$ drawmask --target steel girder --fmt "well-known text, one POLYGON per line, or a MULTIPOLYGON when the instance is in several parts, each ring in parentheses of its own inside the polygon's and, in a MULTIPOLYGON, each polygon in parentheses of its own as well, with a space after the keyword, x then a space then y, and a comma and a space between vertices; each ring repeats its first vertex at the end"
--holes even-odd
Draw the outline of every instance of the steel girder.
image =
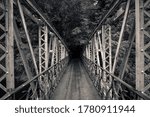
POLYGON ((94 36, 93 39, 89 45, 87 45, 84 55, 87 58, 95 64, 91 64, 89 67, 91 72, 92 72, 91 76, 93 77, 92 79, 96 88, 98 89, 103 96, 102 98, 105 99, 106 95, 109 95, 108 98, 112 97, 112 91, 110 91, 111 84, 112 84, 111 80, 111 76, 106 72, 101 70, 96 66, 95 65, 96 63, 99 67, 100 66, 107 70, 111 73, 112 67, 111 69, 112 65, 111 50, 111 29, 110 25, 103 25, 101 31, 97 31, 94 36), (104 77, 101 79, 100 77, 104 77), (99 77, 98 74, 99 75, 101 76, 99 77))
POLYGON ((136 89, 144 93, 148 93, 150 96, 150 81, 149 83, 150 77, 150 9, 149 11, 150 5, 150 0, 136 0, 135 2, 136 24, 136 89))
MULTIPOLYGON (((55 31, 44 17, 44 16, 37 11, 33 11, 22 4, 22 1, 18 0, 15 1, 11 0, 7 0, 4 4, 3 0, 0 3, 0 61, 0 89, 1 93, 0 98, 2 99, 50 99, 56 86, 60 80, 60 77, 64 70, 68 62, 68 50, 60 38, 59 34, 55 31), (17 79, 16 74, 18 72, 15 67, 17 63, 13 60, 17 55, 20 59, 22 64, 21 68, 25 71, 20 74, 24 74, 25 78, 23 83, 19 86, 14 83, 17 79), (33 35, 29 34, 32 28, 34 29, 34 33, 39 35, 36 35, 36 41, 33 41, 33 35), (28 26, 28 20, 32 20, 35 27, 28 26), (16 95, 16 98, 13 95, 17 93, 21 93, 21 96, 16 95), (18 25, 18 18, 20 22, 21 29, 18 25), (17 7, 13 7, 14 4, 17 7), (14 13, 18 11, 18 14, 14 13), (12 11, 15 9, 15 12, 12 11)), ((32 5, 29 7, 34 7, 33 10, 37 8, 32 5)))
POLYGON ((13 29, 13 0, 9 0, 3 1, 1 0, 0 3, 0 91, 2 95, 3 95, 14 90, 15 86, 14 81, 14 46, 13 29))
POLYGON ((98 26, 92 34, 88 45, 86 46, 83 59, 86 64, 85 65, 88 70, 90 75, 96 79, 98 77, 97 81, 100 86, 96 85, 96 88, 99 87, 98 91, 102 97, 104 99, 142 99, 140 98, 146 99, 150 99, 150 84, 149 80, 150 68, 149 62, 150 62, 149 52, 150 44, 149 40, 150 36, 149 32, 150 20, 150 13, 149 8, 150 4, 150 0, 134 0, 136 1, 126 0, 126 6, 124 9, 120 7, 116 8, 119 10, 115 13, 114 11, 115 5, 120 5, 116 2, 108 12, 105 17, 101 20, 98 26), (112 21, 109 21, 111 27, 109 35, 112 37, 110 43, 107 42, 108 40, 106 37, 105 40, 103 35, 107 35, 104 24, 107 24, 110 17, 108 16, 112 13, 115 14, 112 21), (106 89, 102 91, 101 86, 101 81, 107 81, 107 74, 110 79, 109 91, 104 91, 108 88, 103 88, 106 89), (95 53, 89 54, 91 47, 94 43, 96 44, 95 49, 95 53), (121 24, 120 29, 115 27, 114 24, 116 20, 119 21, 116 25, 121 24), (96 60, 91 58, 96 52, 98 56, 96 60), (125 41, 125 32, 129 32, 129 35, 125 41), (124 49, 125 42, 129 44, 126 49, 124 49), (99 70, 98 74, 94 73, 93 69, 99 70), (133 19, 133 24, 130 24, 130 19, 133 19), (131 4, 133 6, 135 1, 135 10, 134 7, 131 8, 131 4), (120 30, 120 33, 116 32, 116 28, 120 30), (106 60, 106 55, 111 58, 106 60), (128 67, 132 65, 132 69, 128 67), (128 81, 132 80, 132 84, 128 81), (108 96, 108 92, 112 94, 108 96), (129 79, 129 74, 132 79, 129 79), (106 64, 109 64, 108 68, 106 64), (132 28, 129 28, 129 24, 130 26, 132 28), (105 46, 107 48, 105 51, 105 46), (107 43, 107 47, 105 44, 107 43), (119 20, 118 15, 120 18, 119 20), (120 11, 121 8, 121 13, 120 11), (135 23, 134 21, 135 18, 135 23))

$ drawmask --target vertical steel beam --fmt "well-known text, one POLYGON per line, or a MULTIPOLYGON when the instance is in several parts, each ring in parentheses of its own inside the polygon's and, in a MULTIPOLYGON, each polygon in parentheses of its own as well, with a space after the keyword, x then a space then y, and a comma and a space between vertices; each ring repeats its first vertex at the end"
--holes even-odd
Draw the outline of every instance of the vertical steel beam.
POLYGON ((89 59, 89 49, 87 45, 86 49, 87 49, 86 57, 89 59))
MULTIPOLYGON (((108 45, 109 45, 108 49, 109 55, 108 54, 109 60, 109 70, 111 74, 112 70, 112 43, 111 30, 111 26, 108 26, 108 42, 109 40, 108 45)), ((111 79, 112 81, 110 74, 109 77, 110 82, 111 84, 111 79)))
MULTIPOLYGON (((102 61, 104 70, 105 68, 106 70, 106 54, 105 45, 106 47, 105 43, 105 40, 106 36, 105 38, 106 34, 105 27, 103 24, 102 29, 102 46, 103 56, 102 61)), ((103 79, 106 83, 106 72, 103 72, 103 79)))
MULTIPOLYGON (((100 36, 102 31, 98 31, 98 49, 100 52, 101 53, 101 58, 102 58, 102 60, 103 60, 103 45, 102 45, 102 37, 100 36)), ((102 62, 103 62, 103 61, 102 62)))
POLYGON ((52 67, 55 63, 56 50, 56 37, 54 36, 52 40, 52 54, 51 61, 51 65, 52 67))
MULTIPOLYGON (((111 48, 111 26, 109 25, 103 25, 102 28, 102 51, 103 57, 102 55, 103 63, 103 69, 109 71, 109 73, 113 72, 112 71, 112 58, 111 51, 112 53, 111 48)), ((110 75, 110 74, 109 74, 104 71, 103 72, 103 80, 102 85, 104 88, 104 94, 106 97, 104 98, 108 98, 108 99, 112 97, 112 90, 109 91, 110 88, 112 83, 112 79, 110 75)))
MULTIPOLYGON (((102 57, 103 61, 103 68, 111 73, 112 69, 112 58, 111 51, 112 53, 111 48, 111 26, 109 25, 103 25, 102 28, 102 43, 103 49, 102 47, 103 55, 103 59, 102 57)), ((110 75, 107 76, 106 72, 104 72, 104 80, 106 81, 107 80, 111 80, 110 75)))
POLYGON ((62 49, 60 50, 62 51, 61 54, 61 60, 65 58, 65 47, 61 44, 62 49))
POLYGON ((87 50, 87 54, 86 52, 87 55, 86 56, 89 60, 89 45, 86 46, 87 50))
MULTIPOLYGON (((48 29, 46 25, 42 26, 39 26, 39 73, 41 73, 46 70, 48 69, 48 55, 49 57, 48 48, 48 29)), ((43 95, 46 100, 47 98, 48 100, 48 95, 47 97, 49 85, 48 82, 48 76, 46 74, 42 74, 44 75, 41 75, 39 79, 40 85, 43 89, 42 89, 44 94, 41 93, 43 92, 40 92, 40 97, 42 100, 43 95)))
POLYGON ((53 51, 52 50, 53 38, 53 33, 49 31, 49 38, 48 51, 48 65, 51 64, 51 60, 53 51))
POLYGON ((141 16, 142 14, 142 10, 141 6, 142 7, 141 5, 143 5, 142 2, 143 4, 143 0, 135 0, 135 7, 136 23, 136 88, 139 92, 140 91, 144 88, 144 50, 143 46, 144 48, 144 44, 143 29, 141 28, 145 28, 143 26, 143 16, 141 16))
POLYGON ((149 52, 150 44, 150 35, 149 31, 150 21, 150 14, 148 10, 149 9, 150 1, 150 0, 136 0, 135 2, 136 10, 135 8, 136 18, 136 89, 140 91, 145 92, 150 89, 150 81, 149 83, 147 79, 149 79, 150 71, 149 73, 150 65, 150 56, 149 52))
POLYGON ((92 40, 89 45, 89 54, 90 52, 89 56, 91 61, 92 61, 92 40))
POLYGON ((89 58, 88 57, 88 46, 86 46, 85 55, 85 57, 89 58))
POLYGON ((61 56, 62 48, 60 40, 59 43, 59 48, 58 46, 59 50, 58 53, 59 51, 59 61, 58 59, 59 63, 61 60, 61 56))
POLYGON ((61 42, 60 41, 59 48, 59 61, 63 60, 62 59, 62 55, 63 49, 61 42))
POLYGON ((89 48, 89 57, 91 61, 92 59, 92 52, 91 47, 91 43, 90 41, 89 48))
POLYGON ((94 36, 94 41, 96 54, 97 65, 100 66, 100 62, 99 53, 98 45, 99 43, 97 37, 97 32, 94 36))
POLYGON ((14 83, 15 83, 14 78, 14 44, 13 29, 13 0, 7 0, 6 5, 7 5, 8 13, 8 20, 7 18, 8 22, 8 31, 7 46, 7 50, 8 52, 7 59, 6 63, 7 61, 7 68, 8 72, 6 80, 6 83, 8 92, 12 91, 13 90, 15 86, 14 83))
MULTIPOLYGON (((92 41, 91 46, 92 46, 92 60, 94 63, 97 62, 95 61, 95 41, 92 41)), ((93 39, 93 40, 95 40, 93 39)), ((94 35, 95 36, 95 35, 94 35)), ((94 38, 95 38, 95 37, 94 38)))
MULTIPOLYGON (((97 39, 98 43, 97 42, 98 46, 98 52, 99 58, 101 55, 101 58, 98 59, 100 60, 99 63, 101 65, 98 65, 102 67, 103 63, 104 62, 99 59, 102 59, 103 61, 103 53, 102 40, 102 33, 101 35, 102 31, 100 29, 97 33, 98 35, 98 39, 97 37, 98 41, 97 39)), ((100 76, 103 76, 103 74, 102 70, 99 70, 100 76)))
POLYGON ((48 68, 48 30, 47 26, 40 26, 39 29, 39 73, 43 72, 44 71, 48 68))
POLYGON ((56 57, 55 55, 56 59, 55 57, 55 63, 54 61, 55 64, 58 63, 58 39, 56 39, 56 46, 55 53, 56 57))
MULTIPOLYGON (((150 33, 149 29, 150 25, 150 14, 149 10, 150 0, 147 0, 143 3, 143 7, 141 15, 142 15, 141 18, 143 15, 143 20, 142 24, 143 22, 143 25, 142 29, 143 27, 144 41, 144 60, 146 61, 143 61, 147 64, 144 64, 144 71, 145 69, 144 73, 145 79, 143 79, 147 81, 148 82, 143 85, 145 85, 143 90, 142 91, 142 92, 146 92, 148 93, 150 89, 150 82, 146 79, 149 79, 150 73, 150 52, 149 54, 150 49, 149 51, 150 45, 150 33)), ((150 96, 150 93, 149 94, 150 96)))
POLYGON ((0 1, 0 22, 1 20, 0 24, 0 28, 1 32, 0 37, 0 86, 1 94, 3 90, 5 94, 7 92, 7 88, 6 88, 7 86, 1 83, 4 79, 5 81, 8 76, 8 65, 9 67, 7 60, 8 62, 8 50, 7 45, 8 35, 7 31, 8 33, 8 8, 7 10, 8 1, 0 1), (2 20, 2 19, 4 19, 3 23, 2 20), (6 5, 6 6, 4 5, 5 3, 6 5))

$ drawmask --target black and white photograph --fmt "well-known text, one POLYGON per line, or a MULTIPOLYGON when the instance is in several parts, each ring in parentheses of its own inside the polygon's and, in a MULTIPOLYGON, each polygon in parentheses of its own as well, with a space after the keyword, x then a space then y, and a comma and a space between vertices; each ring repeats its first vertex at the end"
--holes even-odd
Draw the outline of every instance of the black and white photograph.
POLYGON ((0 111, 1 115, 8 117, 26 117, 24 116, 33 117, 59 117, 57 116, 74 117, 94 117, 132 117, 143 116, 143 113, 148 114, 148 106, 150 98, 150 0, 0 0, 0 111))
MULTIPOLYGON (((97 101, 104 100, 138 100, 150 100, 150 0, 0 0, 0 100, 64 100, 93 100, 97 101)), ((121 105, 117 107, 113 106, 116 109, 114 113, 119 109, 119 112, 125 111, 126 107, 121 105)), ((104 111, 110 107, 108 106, 103 106, 100 109, 104 111)), ((132 105, 127 111, 135 111, 132 105)), ((78 106, 78 107, 82 113, 82 106, 78 106)), ((98 107, 90 107, 90 109, 95 108, 95 112, 98 107)), ((15 112, 19 112, 18 108, 15 108, 15 112)), ((70 112, 66 108, 66 112, 70 112)))

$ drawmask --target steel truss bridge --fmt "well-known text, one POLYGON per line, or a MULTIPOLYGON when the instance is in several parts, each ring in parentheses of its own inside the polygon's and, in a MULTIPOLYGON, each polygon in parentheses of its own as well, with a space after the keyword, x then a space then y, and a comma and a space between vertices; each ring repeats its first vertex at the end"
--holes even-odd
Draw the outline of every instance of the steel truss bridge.
MULTIPOLYGON (((57 95, 62 95, 66 91, 68 99, 70 99, 68 95, 76 89, 68 89, 60 85, 68 82, 68 88, 75 84, 72 83, 78 81, 81 84, 76 84, 77 89, 84 86, 89 79, 91 83, 86 85, 91 85, 95 88, 90 91, 90 86, 83 89, 79 92, 75 91, 78 95, 85 95, 91 91, 92 95, 99 95, 94 99, 115 99, 113 100, 122 99, 150 99, 150 0, 116 0, 112 6, 103 17, 93 32, 89 37, 88 43, 84 47, 83 56, 82 54, 81 60, 70 60, 69 56, 70 52, 62 38, 40 10, 29 0, 0 0, 0 99, 25 99, 30 100, 47 99, 56 99, 57 95), (21 59, 21 62, 26 76, 26 80, 20 84, 16 84, 17 76, 15 58, 17 58, 16 51, 18 52, 21 59), (36 37, 32 37, 29 27, 34 26, 32 32, 36 33, 36 37), (124 36, 126 31, 130 32, 125 41, 124 36), (121 48, 126 42, 127 48, 123 49, 121 48), (120 33, 116 33, 116 28, 119 28, 120 33), (33 24, 29 24, 28 20, 32 20, 33 24), (133 24, 129 24, 129 20, 133 20, 133 24), (117 27, 117 24, 121 24, 121 27, 117 27), (24 46, 27 46, 28 50, 25 50, 24 46), (38 43, 33 44, 31 40, 38 43), (129 63, 132 68, 133 69, 129 69, 129 63), (24 40, 28 44, 24 45, 24 40), (35 51, 39 52, 35 56, 35 51), (69 77, 77 77, 73 79, 69 77), (87 93, 83 91, 87 89, 87 93), (70 79, 70 81, 65 80, 70 79), (38 49, 34 48, 38 47, 38 49), (135 59, 135 61, 131 60, 135 59)), ((71 98, 75 100, 80 98, 71 98)))

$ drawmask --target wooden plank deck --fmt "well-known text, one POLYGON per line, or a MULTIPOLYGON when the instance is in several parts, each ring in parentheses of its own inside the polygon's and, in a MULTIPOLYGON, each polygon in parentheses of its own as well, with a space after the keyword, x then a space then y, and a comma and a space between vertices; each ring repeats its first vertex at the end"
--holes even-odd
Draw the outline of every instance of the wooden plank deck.
POLYGON ((100 98, 89 77, 87 73, 80 60, 78 59, 73 59, 68 66, 66 71, 63 76, 58 86, 55 91, 54 96, 53 94, 52 100, 99 100, 100 98))

